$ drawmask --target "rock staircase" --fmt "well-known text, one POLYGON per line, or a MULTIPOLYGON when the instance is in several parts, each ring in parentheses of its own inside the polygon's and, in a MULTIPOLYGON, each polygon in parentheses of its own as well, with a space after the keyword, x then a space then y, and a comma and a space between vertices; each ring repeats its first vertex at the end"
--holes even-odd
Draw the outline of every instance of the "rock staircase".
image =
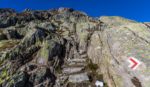
MULTIPOLYGON (((82 57, 78 58, 79 57, 71 59, 67 59, 66 64, 65 63, 63 67, 62 65, 62 74, 60 74, 56 82, 56 83, 56 86, 54 87, 64 87, 64 86, 63 84, 62 86, 60 85, 65 83, 66 84, 65 87, 71 87, 67 85, 70 83, 72 83, 77 84, 87 82, 89 81, 88 72, 86 70, 87 62, 86 64, 87 60, 87 57, 85 55, 81 55, 81 56, 82 57), (57 84, 57 83, 61 83, 59 84, 57 84)), ((77 85, 76 87, 78 87, 77 85)))

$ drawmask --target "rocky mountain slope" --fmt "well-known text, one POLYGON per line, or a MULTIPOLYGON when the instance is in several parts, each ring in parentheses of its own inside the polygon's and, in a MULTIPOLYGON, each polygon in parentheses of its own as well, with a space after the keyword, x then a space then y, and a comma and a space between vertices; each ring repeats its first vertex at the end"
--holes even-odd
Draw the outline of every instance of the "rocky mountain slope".
POLYGON ((61 8, 44 11, 38 11, 26 10, 20 13, 18 13, 11 9, 0 9, 0 87, 95 87, 95 80, 104 81, 104 87, 150 87, 150 28, 149 23, 141 23, 126 19, 121 17, 113 16, 103 16, 99 18, 93 18, 89 16, 82 12, 67 8, 61 8), (128 60, 129 57, 134 57, 142 63, 138 66, 136 70, 132 70, 129 66, 128 60))

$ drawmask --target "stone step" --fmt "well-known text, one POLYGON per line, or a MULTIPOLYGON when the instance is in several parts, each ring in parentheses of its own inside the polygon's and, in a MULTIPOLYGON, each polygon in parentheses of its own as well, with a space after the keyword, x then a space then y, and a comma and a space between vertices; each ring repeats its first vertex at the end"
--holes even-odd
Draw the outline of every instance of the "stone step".
POLYGON ((84 58, 78 59, 80 58, 76 58, 74 59, 68 59, 67 62, 81 62, 79 63, 83 62, 86 62, 86 59, 84 58))
POLYGON ((87 64, 88 63, 80 62, 71 62, 66 65, 71 66, 86 66, 87 64))
POLYGON ((68 79, 69 82, 75 83, 79 83, 87 81, 89 81, 89 78, 87 73, 80 73, 78 74, 70 75, 68 79))
POLYGON ((82 56, 81 54, 81 58, 87 58, 89 56, 87 54, 83 54, 82 56))
POLYGON ((85 67, 87 65, 84 63, 73 63, 69 64, 65 64, 61 67, 63 68, 70 67, 85 67))
POLYGON ((81 72, 86 68, 84 67, 65 67, 67 68, 63 68, 62 73, 65 74, 72 74, 81 72))

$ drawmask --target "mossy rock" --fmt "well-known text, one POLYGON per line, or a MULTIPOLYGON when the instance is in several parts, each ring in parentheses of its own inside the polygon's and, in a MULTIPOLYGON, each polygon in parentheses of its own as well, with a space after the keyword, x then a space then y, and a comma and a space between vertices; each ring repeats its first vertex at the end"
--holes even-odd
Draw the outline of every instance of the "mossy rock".
POLYGON ((7 69, 3 69, 0 74, 0 84, 1 84, 5 81, 10 79, 10 77, 8 73, 8 70, 7 69))
POLYGON ((5 49, 9 49, 13 47, 19 43, 19 40, 3 40, 1 41, 0 42, 0 51, 4 51, 5 49))

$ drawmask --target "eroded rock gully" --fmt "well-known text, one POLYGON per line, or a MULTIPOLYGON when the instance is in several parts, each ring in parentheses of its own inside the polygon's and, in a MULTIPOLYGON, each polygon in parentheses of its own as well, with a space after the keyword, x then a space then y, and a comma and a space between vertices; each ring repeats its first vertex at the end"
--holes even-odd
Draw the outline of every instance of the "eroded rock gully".
POLYGON ((93 18, 88 16, 84 13, 67 8, 61 8, 44 11, 37 11, 27 10, 21 13, 18 13, 13 10, 9 9, 0 9, 0 15, 1 13, 0 22, 0 86, 3 87, 95 87, 95 81, 99 80, 104 82, 104 87, 150 87, 150 47, 150 30, 148 26, 144 23, 140 23, 119 17, 112 16, 108 17, 107 16, 103 16, 99 18, 93 18), (136 58, 141 61, 141 65, 135 70, 129 69, 127 59, 132 56, 136 58))

